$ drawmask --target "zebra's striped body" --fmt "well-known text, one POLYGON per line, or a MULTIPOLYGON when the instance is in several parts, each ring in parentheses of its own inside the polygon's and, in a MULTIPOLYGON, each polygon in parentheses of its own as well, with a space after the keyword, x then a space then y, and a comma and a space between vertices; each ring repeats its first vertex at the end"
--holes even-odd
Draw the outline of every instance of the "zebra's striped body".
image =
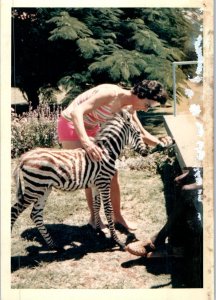
POLYGON ((118 157, 125 146, 129 144, 132 148, 143 156, 146 156, 148 152, 139 132, 131 122, 129 113, 123 110, 120 114, 116 114, 112 120, 108 121, 100 131, 96 139, 96 144, 103 149, 103 157, 101 161, 93 161, 83 149, 68 150, 62 149, 61 150, 42 148, 35 149, 28 152, 23 155, 20 162, 15 171, 15 176, 17 183, 17 203, 11 209, 11 229, 19 214, 32 203, 34 204, 31 214, 32 218, 48 245, 53 248, 55 245, 51 237, 47 231, 43 223, 43 209, 47 198, 53 187, 65 190, 74 190, 92 187, 94 195, 94 211, 96 224, 96 228, 99 229, 99 212, 101 200, 103 201, 106 216, 111 234, 116 243, 123 247, 125 246, 118 238, 116 234, 112 217, 112 208, 110 196, 110 186, 111 180, 116 171, 115 166, 115 162, 118 157), (20 173, 22 173, 23 179, 23 192, 21 184, 20 173))

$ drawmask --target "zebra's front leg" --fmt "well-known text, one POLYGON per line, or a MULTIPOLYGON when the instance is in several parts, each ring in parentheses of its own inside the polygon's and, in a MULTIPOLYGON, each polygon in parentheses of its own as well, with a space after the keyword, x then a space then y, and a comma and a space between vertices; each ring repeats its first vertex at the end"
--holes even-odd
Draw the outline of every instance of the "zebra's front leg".
POLYGON ((111 195, 110 191, 111 189, 110 182, 106 184, 103 183, 103 184, 98 183, 97 186, 104 205, 104 209, 108 224, 111 236, 118 245, 124 250, 126 245, 122 242, 119 239, 116 233, 116 232, 112 216, 113 216, 113 210, 111 200, 111 195))
POLYGON ((43 196, 39 197, 35 202, 30 216, 32 220, 33 220, 39 231, 42 236, 47 244, 51 249, 55 249, 58 248, 51 237, 46 228, 43 222, 43 212, 46 200, 51 191, 51 188, 45 191, 43 196))

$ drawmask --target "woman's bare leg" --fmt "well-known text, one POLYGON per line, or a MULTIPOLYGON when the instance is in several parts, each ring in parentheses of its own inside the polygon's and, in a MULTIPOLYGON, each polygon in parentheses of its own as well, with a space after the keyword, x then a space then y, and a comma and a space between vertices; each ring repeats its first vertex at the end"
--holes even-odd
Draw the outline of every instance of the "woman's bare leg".
POLYGON ((111 199, 113 208, 114 220, 115 223, 119 223, 120 224, 129 230, 136 230, 137 228, 136 224, 127 220, 122 216, 121 211, 120 203, 121 203, 120 189, 118 177, 118 173, 117 171, 113 178, 111 184, 111 199))

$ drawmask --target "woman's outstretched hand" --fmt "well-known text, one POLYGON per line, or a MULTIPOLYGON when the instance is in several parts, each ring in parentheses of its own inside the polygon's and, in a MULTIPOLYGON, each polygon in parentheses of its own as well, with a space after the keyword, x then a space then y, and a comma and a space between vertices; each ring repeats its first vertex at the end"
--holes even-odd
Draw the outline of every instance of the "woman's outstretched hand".
POLYGON ((167 147, 173 144, 174 142, 174 140, 169 136, 166 136, 162 137, 159 139, 161 143, 164 147, 167 147))

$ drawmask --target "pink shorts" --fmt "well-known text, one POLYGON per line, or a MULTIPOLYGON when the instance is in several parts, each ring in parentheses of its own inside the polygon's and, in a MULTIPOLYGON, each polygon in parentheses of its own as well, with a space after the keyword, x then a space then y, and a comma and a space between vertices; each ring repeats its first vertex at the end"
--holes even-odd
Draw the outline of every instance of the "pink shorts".
MULTIPOLYGON (((77 134, 73 124, 72 121, 70 121, 61 116, 60 116, 58 120, 57 129, 58 136, 59 142, 64 141, 75 141, 80 140, 79 136, 77 134)), ((98 124, 97 126, 92 129, 86 129, 87 135, 90 137, 95 137, 100 127, 98 124)))

